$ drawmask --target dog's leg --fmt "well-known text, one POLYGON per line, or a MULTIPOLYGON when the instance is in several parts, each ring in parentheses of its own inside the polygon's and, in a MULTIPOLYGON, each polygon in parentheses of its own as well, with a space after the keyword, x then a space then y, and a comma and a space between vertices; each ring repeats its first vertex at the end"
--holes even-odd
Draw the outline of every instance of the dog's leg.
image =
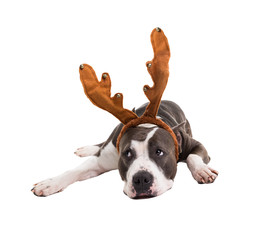
MULTIPOLYGON (((198 183, 210 183, 214 182, 218 175, 218 172, 207 165, 210 161, 210 157, 208 155, 207 151, 203 145, 199 142, 192 138, 191 133, 191 131, 187 133, 183 129, 181 130, 176 127, 175 129, 174 129, 177 136, 179 145, 182 150, 180 154, 180 161, 186 162, 189 169, 190 170, 193 177, 198 183)), ((187 126, 190 127, 190 125, 187 126)))
POLYGON ((186 162, 189 169, 194 179, 199 183, 210 183, 214 182, 218 175, 218 172, 207 165, 211 159, 208 155, 207 151, 203 145, 199 142, 192 138, 192 134, 189 122, 187 120, 172 128, 177 137, 178 142, 180 151, 180 157, 179 161, 186 162))
POLYGON ((92 156, 82 164, 76 168, 72 170, 66 172, 56 177, 45 180, 34 185, 34 187, 32 190, 33 193, 38 196, 48 196, 55 193, 63 191, 67 187, 71 184, 77 181, 82 181, 99 175, 105 172, 119 168, 118 167, 118 160, 119 158, 118 153, 111 141, 101 150, 99 156, 92 156))
POLYGON ((202 157, 197 153, 197 154, 189 154, 189 155, 186 160, 187 165, 194 179, 199 183, 213 183, 217 177, 218 176, 218 172, 210 167, 204 162, 202 157))

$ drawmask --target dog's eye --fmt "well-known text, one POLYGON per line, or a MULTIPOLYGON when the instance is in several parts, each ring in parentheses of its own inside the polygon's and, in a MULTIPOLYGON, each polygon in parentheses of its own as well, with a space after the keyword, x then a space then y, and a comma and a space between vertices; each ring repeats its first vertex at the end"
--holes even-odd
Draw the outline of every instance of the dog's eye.
POLYGON ((131 159, 133 154, 132 153, 131 149, 129 149, 125 151, 125 156, 129 159, 131 159))
POLYGON ((161 149, 157 149, 156 151, 156 155, 159 156, 163 156, 164 154, 164 153, 161 149))

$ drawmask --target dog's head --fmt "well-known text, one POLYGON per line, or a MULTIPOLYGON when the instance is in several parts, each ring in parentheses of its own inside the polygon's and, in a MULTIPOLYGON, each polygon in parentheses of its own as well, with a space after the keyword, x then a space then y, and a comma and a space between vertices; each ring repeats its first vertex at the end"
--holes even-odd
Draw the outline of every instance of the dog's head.
POLYGON ((145 124, 133 128, 129 128, 124 134, 121 139, 119 147, 120 158, 119 161, 119 171, 122 179, 125 183, 124 189, 124 193, 131 198, 145 198, 157 196, 167 191, 173 186, 173 182, 177 169, 177 160, 176 158, 174 141, 169 132, 162 128, 152 125, 145 124))

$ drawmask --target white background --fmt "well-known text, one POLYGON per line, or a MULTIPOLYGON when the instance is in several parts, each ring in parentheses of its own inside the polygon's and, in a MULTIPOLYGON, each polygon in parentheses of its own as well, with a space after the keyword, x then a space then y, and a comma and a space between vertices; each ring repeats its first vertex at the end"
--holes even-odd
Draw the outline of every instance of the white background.
POLYGON ((267 1, 228 0, 222 1, 113 1, 0 1, 0 24, 1 28, 0 49, 0 79, 1 129, 0 173, 1 195, 0 199, 1 239, 156 239, 244 239, 267 239, 267 166, 267 132, 268 28, 267 1), (153 199, 134 201, 123 195, 123 184, 117 171, 110 172, 94 179, 74 184, 61 193, 45 198, 37 198, 31 192, 32 184, 61 173, 80 164, 83 160, 72 154, 77 147, 104 141, 118 122, 114 117, 92 105, 84 94, 79 78, 78 68, 81 63, 87 63, 93 66, 99 78, 104 71, 109 72, 112 80, 112 94, 121 91, 124 95, 124 107, 131 109, 147 101, 142 90, 143 85, 152 83, 144 63, 153 58, 149 33, 157 26, 162 28, 169 40, 171 50, 170 79, 163 98, 175 101, 182 107, 192 126, 194 137, 205 145, 212 159, 210 165, 219 171, 219 176, 215 183, 208 185, 200 185, 195 182, 185 164, 178 164, 178 172, 173 189, 161 196, 153 199))

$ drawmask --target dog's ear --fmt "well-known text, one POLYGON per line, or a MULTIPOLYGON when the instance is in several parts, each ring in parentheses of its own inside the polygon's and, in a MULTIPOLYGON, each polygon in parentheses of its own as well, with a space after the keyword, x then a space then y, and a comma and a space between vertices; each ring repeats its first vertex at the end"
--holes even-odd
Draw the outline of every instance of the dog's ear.
POLYGON ((183 152, 182 151, 182 143, 183 139, 182 134, 181 132, 185 130, 186 121, 185 121, 181 123, 172 128, 172 129, 176 136, 178 144, 179 149, 179 153, 183 152))

